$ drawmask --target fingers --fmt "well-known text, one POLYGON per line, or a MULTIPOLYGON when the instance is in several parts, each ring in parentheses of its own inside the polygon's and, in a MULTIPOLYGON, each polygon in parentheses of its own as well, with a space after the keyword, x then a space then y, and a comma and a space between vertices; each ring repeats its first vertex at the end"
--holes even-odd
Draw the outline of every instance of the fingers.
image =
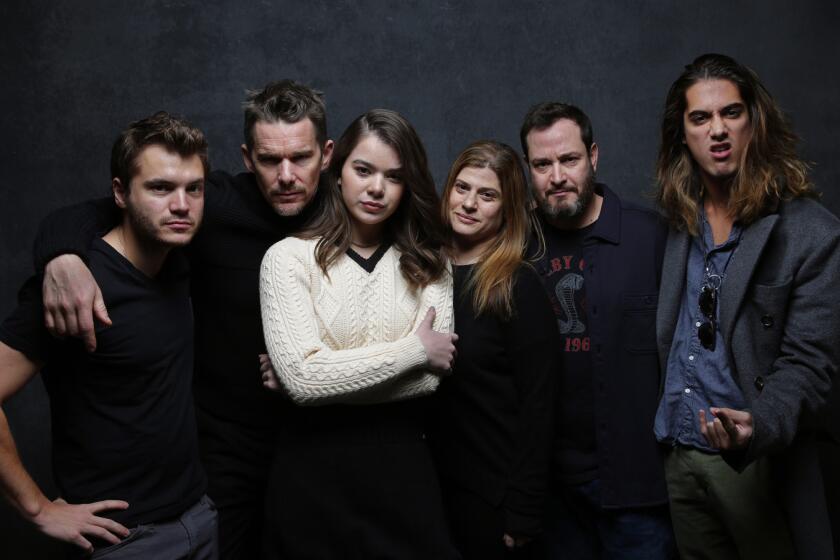
POLYGON ((101 511, 110 510, 122 510, 126 509, 130 506, 126 501, 120 500, 105 500, 89 504, 90 510, 93 513, 97 513, 101 511))
POLYGON ((420 325, 420 328, 426 328, 431 330, 436 316, 436 312, 434 307, 430 307, 427 312, 423 320, 420 325))
POLYGON ((98 285, 96 285, 93 306, 93 314, 98 321, 108 326, 112 326, 112 322, 108 314, 107 307, 106 307, 102 293, 98 285))
POLYGON ((725 450, 731 448, 731 439, 729 434, 723 425, 720 419, 716 418, 708 420, 704 410, 700 409, 698 415, 700 426, 700 431, 711 447, 718 449, 725 450))
MULTIPOLYGON (((81 530, 85 535, 94 536, 111 544, 117 544, 121 541, 120 537, 114 534, 108 530, 98 525, 91 524, 81 530)), ((97 520, 102 518, 93 518, 97 520)))
POLYGON ((508 534, 504 534, 503 536, 503 540, 505 547, 509 549, 513 549, 515 545, 515 541, 513 537, 508 534))
POLYGON ((88 552, 93 552, 93 547, 91 543, 80 534, 71 540, 72 544, 78 546, 84 550, 88 552))

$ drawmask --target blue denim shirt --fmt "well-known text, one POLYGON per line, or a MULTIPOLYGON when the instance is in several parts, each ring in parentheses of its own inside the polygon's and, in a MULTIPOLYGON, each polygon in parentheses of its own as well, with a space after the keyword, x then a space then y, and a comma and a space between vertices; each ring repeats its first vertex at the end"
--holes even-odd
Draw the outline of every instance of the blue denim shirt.
MULTIPOLYGON (((657 410, 654 429, 657 440, 663 443, 673 445, 679 444, 711 452, 718 451, 709 446, 704 436, 700 433, 698 411, 703 409, 710 419, 709 406, 745 409, 745 400, 732 375, 724 341, 719 328, 715 331, 715 348, 712 352, 702 346, 697 335, 699 325, 706 320, 700 311, 698 299, 704 280, 704 266, 705 248, 712 248, 709 252, 709 267, 723 278, 720 291, 727 290, 725 269, 731 258, 737 258, 736 250, 740 240, 741 228, 735 223, 728 239, 721 245, 715 246, 711 229, 701 208, 700 219, 703 238, 693 237, 689 253, 686 272, 686 287, 669 357, 667 361, 664 393, 657 410)), ((721 317, 718 308, 716 318, 721 317)))

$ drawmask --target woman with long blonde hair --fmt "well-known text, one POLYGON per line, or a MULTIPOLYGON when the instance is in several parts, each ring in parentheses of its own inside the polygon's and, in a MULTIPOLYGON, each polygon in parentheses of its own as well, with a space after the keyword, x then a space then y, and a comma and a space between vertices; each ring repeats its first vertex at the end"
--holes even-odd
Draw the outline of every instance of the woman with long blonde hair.
POLYGON ((556 320, 539 276, 524 259, 531 237, 533 220, 525 177, 515 150, 495 141, 478 141, 467 147, 452 165, 442 197, 441 216, 450 233, 449 249, 453 263, 455 324, 459 337, 453 375, 442 382, 433 417, 431 438, 439 470, 450 527, 454 541, 465 560, 502 558, 527 544, 540 531, 549 460, 553 376, 556 372, 559 345, 556 320))

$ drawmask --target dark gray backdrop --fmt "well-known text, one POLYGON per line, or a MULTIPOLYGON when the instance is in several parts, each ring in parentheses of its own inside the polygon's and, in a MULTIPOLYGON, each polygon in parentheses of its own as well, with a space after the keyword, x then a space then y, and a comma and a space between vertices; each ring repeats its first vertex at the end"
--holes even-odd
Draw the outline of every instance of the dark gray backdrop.
MULTIPOLYGON (((840 209, 840 164, 835 136, 840 129, 840 84, 837 34, 840 6, 837 2, 628 1, 624 2, 559 1, 505 2, 374 2, 364 1, 254 2, 218 0, 149 2, 108 0, 65 2, 7 1, 0 4, 0 77, 0 134, 3 182, 0 192, 0 318, 11 312, 17 287, 32 272, 30 245, 40 218, 53 209, 109 190, 108 158, 111 142, 126 123, 160 109, 184 114, 208 133, 214 167, 240 171, 241 103, 244 90, 281 78, 294 78, 326 91, 331 137, 336 137, 355 116, 372 107, 396 108, 412 121, 426 143, 435 177, 442 182, 449 163, 463 146, 475 139, 488 136, 517 146, 520 120, 532 103, 553 98, 579 104, 591 115, 601 152, 600 178, 628 198, 642 200, 651 187, 659 117, 667 87, 691 59, 708 50, 726 53, 753 67, 786 110, 803 139, 802 154, 814 163, 813 180, 824 192, 824 203, 837 214, 840 209)), ((38 379, 5 407, 26 465, 50 496, 48 405, 38 379)), ((47 558, 56 551, 6 506, 0 504, 0 557, 47 558)))

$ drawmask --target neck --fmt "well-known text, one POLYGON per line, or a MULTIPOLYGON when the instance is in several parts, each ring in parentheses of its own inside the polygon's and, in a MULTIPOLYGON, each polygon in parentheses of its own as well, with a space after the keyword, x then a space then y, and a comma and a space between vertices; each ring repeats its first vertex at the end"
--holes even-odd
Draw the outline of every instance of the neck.
POLYGON ((729 192, 728 188, 718 183, 704 183, 704 192, 702 202, 706 218, 711 228, 714 241, 716 245, 723 243, 729 237, 734 221, 729 209, 729 192))
POLYGON ((561 217, 547 217, 548 223, 556 228, 566 230, 572 230, 581 229, 594 223, 599 218, 603 203, 603 197, 595 192, 588 206, 580 215, 571 218, 561 217))
POLYGON ((102 238, 136 268, 148 277, 153 278, 159 273, 168 254, 170 247, 148 242, 139 237, 125 218, 124 222, 109 232, 102 238))
POLYGON ((376 247, 382 243, 383 237, 383 230, 384 224, 377 224, 373 225, 365 224, 360 224, 353 222, 351 226, 351 235, 350 242, 353 247, 360 248, 371 248, 376 247))
POLYGON ((462 237, 455 236, 453 246, 454 250, 453 255, 453 262, 457 265, 465 265, 474 264, 479 261, 482 256, 492 243, 493 238, 486 239, 478 242, 468 240, 462 237))

